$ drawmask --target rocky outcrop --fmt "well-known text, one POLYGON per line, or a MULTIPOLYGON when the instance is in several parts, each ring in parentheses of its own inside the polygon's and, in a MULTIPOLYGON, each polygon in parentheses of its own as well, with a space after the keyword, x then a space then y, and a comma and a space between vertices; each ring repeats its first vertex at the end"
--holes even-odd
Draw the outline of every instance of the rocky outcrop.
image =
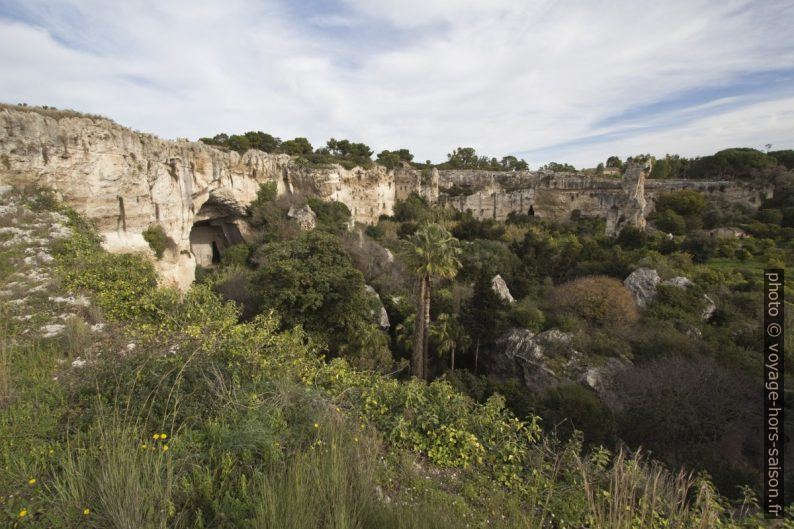
POLYGON ((488 369, 492 374, 504 378, 518 378, 531 392, 539 394, 560 384, 576 382, 588 387, 606 399, 611 398, 612 380, 615 374, 629 365, 628 361, 617 358, 602 359, 595 363, 573 347, 574 335, 556 329, 552 329, 536 334, 527 329, 513 328, 506 332, 496 343, 495 350, 486 356, 488 369))
POLYGON ((656 296, 657 292, 656 287, 661 280, 657 271, 649 268, 639 268, 634 271, 624 280, 624 284, 631 294, 635 302, 639 308, 644 308, 651 303, 656 296))
MULTIPOLYGON (((631 293, 636 303, 639 308, 645 308, 657 297, 657 285, 670 286, 683 289, 693 288, 695 285, 690 279, 682 276, 678 276, 662 281, 661 280, 656 270, 645 268, 639 268, 633 272, 624 280, 624 284, 631 293)), ((699 315, 703 321, 707 321, 712 318, 717 309, 716 304, 710 296, 703 294, 703 305, 699 315)))
POLYGON ((694 283, 689 279, 685 277, 681 276, 677 276, 666 280, 661 282, 661 285, 672 286, 679 288, 689 288, 694 287, 694 283))
POLYGON ((367 292, 377 300, 377 304, 379 308, 376 312, 373 310, 372 317, 377 316, 376 319, 380 328, 385 330, 390 327, 390 321, 386 310, 378 293, 373 287, 369 285, 365 285, 367 292))
POLYGON ((642 163, 629 163, 622 178, 622 187, 623 195, 619 203, 610 208, 607 217, 606 234, 610 236, 618 236, 625 227, 633 227, 644 231, 646 226, 646 218, 645 180, 651 169, 651 162, 642 163))
POLYGON ((508 303, 513 303, 516 301, 511 294, 507 285, 501 275, 497 274, 497 275, 493 277, 491 282, 492 290, 496 293, 499 298, 508 303))
POLYGON ((169 239, 165 255, 154 262, 163 281, 185 288, 193 281, 198 253, 204 264, 212 264, 224 247, 245 239, 248 229, 243 219, 261 184, 269 181, 276 184, 279 195, 298 194, 338 200, 347 204, 358 222, 374 222, 380 214, 391 214, 396 197, 393 174, 382 167, 345 169, 339 166, 310 168, 297 164, 287 155, 275 155, 252 150, 242 155, 235 152, 224 152, 198 142, 161 140, 153 135, 135 132, 105 119, 0 106, 0 182, 5 184, 46 186, 56 191, 60 198, 96 223, 108 250, 152 253, 142 234, 149 226, 160 225, 169 239))
POLYGON ((315 213, 308 204, 307 204, 300 208, 290 207, 290 208, 287 214, 287 218, 296 223, 302 231, 311 231, 317 226, 317 217, 315 213))
POLYGON ((704 301, 704 306, 700 314, 702 321, 709 321, 714 315, 717 309, 716 304, 711 297, 706 294, 703 295, 704 301))

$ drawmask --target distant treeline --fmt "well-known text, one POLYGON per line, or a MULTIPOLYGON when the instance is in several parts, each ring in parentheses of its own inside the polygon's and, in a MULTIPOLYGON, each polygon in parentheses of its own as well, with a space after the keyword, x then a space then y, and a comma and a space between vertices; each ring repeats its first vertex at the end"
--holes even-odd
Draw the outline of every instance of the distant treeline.
POLYGON ((218 134, 211 138, 199 138, 204 143, 243 154, 250 149, 256 149, 270 153, 281 153, 299 157, 299 161, 314 165, 338 163, 349 169, 356 166, 368 168, 377 163, 390 169, 404 164, 415 168, 464 169, 476 169, 500 171, 528 170, 527 162, 512 155, 504 156, 499 161, 496 157, 478 156, 474 148, 468 147, 459 147, 447 155, 448 161, 434 165, 428 160, 424 163, 413 162, 414 156, 408 149, 382 150, 373 161, 373 150, 365 144, 331 138, 324 147, 315 149, 306 138, 300 137, 284 141, 279 138, 260 131, 250 131, 240 135, 218 134))
MULTIPOLYGON (((510 155, 501 158, 480 156, 473 147, 458 147, 448 154, 446 162, 434 164, 429 159, 423 163, 414 161, 414 156, 409 149, 383 150, 373 159, 374 152, 367 144, 331 138, 324 147, 315 148, 304 136, 284 141, 279 138, 260 131, 250 131, 239 135, 222 133, 210 138, 199 138, 204 143, 243 154, 251 148, 270 153, 282 153, 297 157, 298 161, 310 165, 324 165, 337 163, 349 169, 358 166, 369 168, 375 163, 390 169, 403 165, 419 169, 435 167, 439 169, 473 169, 495 171, 517 171, 530 169, 526 161, 510 155)), ((750 148, 730 148, 718 152, 713 155, 696 158, 688 158, 670 154, 658 159, 648 154, 628 157, 624 163, 618 156, 611 156, 595 170, 596 174, 614 173, 616 168, 621 174, 629 162, 653 160, 653 167, 650 177, 658 179, 751 179, 773 176, 777 171, 794 169, 794 150, 782 150, 765 152, 750 148)), ((551 162, 539 168, 555 172, 577 172, 576 167, 566 163, 551 162)))
MULTIPOLYGON (((654 158, 647 154, 628 158, 624 164, 618 156, 609 156, 605 168, 617 168, 622 171, 630 161, 653 159, 653 165, 650 177, 657 179, 687 179, 746 180, 772 176, 780 171, 794 169, 794 149, 764 152, 751 148, 730 148, 718 152, 713 155, 695 158, 689 158, 668 154, 663 158, 654 158)), ((600 163, 597 172, 604 173, 604 166, 600 163)))

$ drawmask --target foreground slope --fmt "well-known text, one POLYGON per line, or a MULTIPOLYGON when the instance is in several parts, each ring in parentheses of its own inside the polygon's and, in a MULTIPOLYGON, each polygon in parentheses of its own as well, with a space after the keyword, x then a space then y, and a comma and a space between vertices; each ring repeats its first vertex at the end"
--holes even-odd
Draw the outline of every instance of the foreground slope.
POLYGON ((157 288, 154 268, 140 256, 106 254, 93 228, 72 211, 59 208, 47 194, 23 194, 4 188, 0 218, 0 275, 2 302, 0 458, 4 525, 14 527, 622 527, 679 527, 760 526, 760 520, 732 510, 704 479, 671 475, 655 464, 603 450, 583 455, 578 441, 560 445, 541 434, 536 420, 519 422, 496 396, 480 406, 442 382, 403 381, 350 369, 341 359, 326 363, 300 328, 279 333, 275 313, 241 324, 232 305, 223 305, 207 288, 195 287, 182 296, 177 291, 157 288))

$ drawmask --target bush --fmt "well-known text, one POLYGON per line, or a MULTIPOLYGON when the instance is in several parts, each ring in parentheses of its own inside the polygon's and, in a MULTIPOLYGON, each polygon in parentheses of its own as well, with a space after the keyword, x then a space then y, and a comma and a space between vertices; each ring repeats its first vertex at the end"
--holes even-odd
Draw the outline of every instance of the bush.
POLYGON ((567 439, 571 437, 575 430, 583 431, 585 444, 610 444, 614 434, 615 426, 613 416, 606 407, 593 392, 575 383, 570 383, 557 386, 548 390, 537 405, 536 413, 544 418, 546 429, 553 429, 560 438, 567 439))
POLYGON ((335 201, 327 201, 314 198, 308 200, 309 207, 314 211, 317 216, 317 228, 323 229, 333 233, 341 233, 346 231, 351 218, 351 213, 349 209, 345 204, 335 201))
POLYGON ((543 329, 546 319, 544 314, 537 306, 533 299, 525 298, 511 305, 508 317, 512 325, 529 329, 535 332, 539 332, 543 329))
POLYGON ((365 234, 370 237, 377 240, 384 238, 385 234, 385 230, 379 225, 371 225, 366 227, 365 234))
POLYGON ((706 470, 717 478, 717 483, 725 493, 736 494, 736 485, 746 483, 747 470, 751 469, 754 476, 760 475, 757 467, 761 450, 756 433, 760 425, 754 404, 758 389, 739 373, 720 366, 713 360, 701 357, 689 358, 673 356, 655 360, 643 366, 627 370, 616 379, 616 393, 621 396, 623 407, 618 420, 621 438, 635 446, 642 445, 652 450, 655 455, 674 468, 684 465, 694 470, 706 470))
POLYGON ((405 200, 399 201, 394 205, 394 217, 396 221, 403 222, 411 221, 416 222, 427 220, 431 217, 431 210, 430 206, 426 200, 415 193, 411 193, 405 200))
POLYGON ((705 198, 703 194, 699 192, 691 190, 681 190, 668 193, 661 193, 656 200, 656 209, 659 211, 671 210, 684 217, 702 214, 705 208, 705 198))
MULTIPOLYGON (((316 230, 301 234, 296 240, 268 243, 257 249, 255 260, 260 265, 252 280, 256 292, 262 299, 262 310, 277 310, 287 326, 301 325, 330 345, 334 352, 339 352, 342 345, 348 343, 356 330, 372 321, 376 308, 374 297, 367 293, 363 276, 353 266, 350 258, 336 237, 326 232, 316 230)), ((355 354, 347 348, 346 354, 355 354)))
POLYGON ((221 261, 220 263, 222 267, 248 267, 250 264, 250 259, 252 251, 251 247, 244 243, 240 243, 227 247, 221 255, 221 261))
POLYGON ((152 225, 145 230, 142 234, 144 238, 156 255, 157 259, 161 259, 167 246, 168 239, 162 226, 158 225, 152 225))
POLYGON ((676 235, 680 235, 686 232, 686 221, 682 216, 671 210, 668 209, 655 216, 654 223, 659 230, 676 235))
POLYGON ((634 323, 638 318, 638 313, 633 299, 628 291, 620 281, 606 276, 592 276, 575 280, 560 286, 555 290, 554 299, 560 312, 577 317, 589 325, 597 327, 611 326, 622 323, 634 323))

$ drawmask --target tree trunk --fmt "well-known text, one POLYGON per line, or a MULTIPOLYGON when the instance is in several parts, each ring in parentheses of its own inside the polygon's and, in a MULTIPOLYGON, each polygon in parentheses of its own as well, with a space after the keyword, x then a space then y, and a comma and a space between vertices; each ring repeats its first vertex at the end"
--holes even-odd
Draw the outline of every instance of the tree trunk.
POLYGON ((414 322, 414 335, 412 355, 412 371, 413 375, 420 379, 424 379, 424 365, 423 356, 424 336, 425 332, 424 325, 424 306, 425 298, 424 294, 425 284, 423 277, 419 282, 419 290, 417 310, 414 322))
POLYGON ((425 300, 424 305, 423 343, 422 352, 423 364, 423 377, 428 380, 429 376, 428 361, 428 351, 430 323, 430 301, 431 288, 430 277, 426 276, 423 280, 425 282, 424 291, 425 300))
POLYGON ((455 365, 455 350, 454 347, 451 351, 451 371, 453 371, 454 373, 455 365))
POLYGON ((480 339, 478 336, 477 340, 475 354, 475 374, 477 373, 478 369, 478 360, 480 343, 480 339))

